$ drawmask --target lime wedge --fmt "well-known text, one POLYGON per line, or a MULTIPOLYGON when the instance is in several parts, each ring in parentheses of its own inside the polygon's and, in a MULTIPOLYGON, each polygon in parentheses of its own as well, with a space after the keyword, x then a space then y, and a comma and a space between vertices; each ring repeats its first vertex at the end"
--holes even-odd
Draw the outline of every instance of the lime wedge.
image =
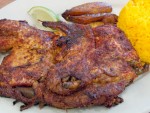
POLYGON ((39 29, 48 31, 52 31, 52 29, 48 28, 47 28, 43 26, 42 25, 41 21, 46 21, 57 22, 59 20, 56 14, 51 10, 45 7, 39 6, 34 6, 36 7, 32 7, 28 12, 28 14, 32 17, 35 27, 37 27, 39 29))

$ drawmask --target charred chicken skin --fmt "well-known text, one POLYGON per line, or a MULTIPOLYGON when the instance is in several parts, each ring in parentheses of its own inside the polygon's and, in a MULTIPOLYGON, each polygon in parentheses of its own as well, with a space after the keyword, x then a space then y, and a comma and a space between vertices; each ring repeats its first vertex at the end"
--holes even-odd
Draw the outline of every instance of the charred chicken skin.
POLYGON ((55 33, 39 30, 33 27, 29 26, 27 22, 23 21, 8 20, 4 19, 0 21, 0 52, 6 52, 10 49, 10 54, 5 57, 2 62, 0 66, 0 95, 3 96, 13 98, 24 103, 20 110, 26 109, 38 103, 41 107, 45 105, 53 106, 59 108, 65 109, 70 108, 84 107, 98 105, 102 105, 109 107, 119 104, 124 100, 117 96, 124 91, 125 87, 131 83, 135 79, 139 73, 142 73, 148 69, 148 65, 140 61, 139 57, 129 41, 121 30, 114 25, 104 25, 96 28, 92 28, 88 25, 72 24, 67 24, 63 22, 43 22, 43 25, 55 29, 59 29, 62 33, 55 33))

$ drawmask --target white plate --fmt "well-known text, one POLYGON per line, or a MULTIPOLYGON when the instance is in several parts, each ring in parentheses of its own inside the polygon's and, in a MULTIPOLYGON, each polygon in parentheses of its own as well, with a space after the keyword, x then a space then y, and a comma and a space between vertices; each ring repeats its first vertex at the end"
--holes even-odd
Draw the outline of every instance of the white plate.
MULTIPOLYGON (((150 72, 148 72, 141 77, 128 87, 126 89, 120 96, 124 99, 123 103, 110 109, 109 109, 102 107, 94 107, 83 109, 78 109, 68 110, 67 112, 70 113, 149 113, 150 111, 150 72)), ((72 7, 86 2, 94 1, 96 0, 18 0, 1 9, 0 10, 0 19, 6 18, 9 19, 26 20, 30 22, 30 24, 33 24, 29 21, 32 21, 31 20, 27 14, 27 11, 33 6, 44 6, 51 9, 58 14, 60 14, 66 10, 72 7)), ((0 113, 21 113, 19 110, 20 103, 14 106, 13 107, 12 101, 13 103, 13 99, 9 99, 0 97, 0 113)), ((46 107, 42 109, 38 109, 40 108, 33 106, 35 107, 33 107, 22 112, 25 113, 66 113, 66 111, 67 110, 62 110, 51 107, 46 107)), ((100 1, 104 1, 108 2, 113 6, 114 10, 114 12, 118 14, 123 6, 126 4, 127 0, 98 0, 100 1)), ((0 61, 2 57, 2 55, 1 54, 0 57, 0 61)))

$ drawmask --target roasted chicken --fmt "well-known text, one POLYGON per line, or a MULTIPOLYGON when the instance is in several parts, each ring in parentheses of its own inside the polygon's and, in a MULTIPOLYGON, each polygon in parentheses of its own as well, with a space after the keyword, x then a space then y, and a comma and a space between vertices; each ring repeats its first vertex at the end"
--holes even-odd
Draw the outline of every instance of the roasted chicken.
POLYGON ((138 75, 148 70, 148 65, 140 61, 139 57, 129 41, 121 30, 114 25, 104 25, 96 28, 92 28, 88 25, 73 24, 69 24, 62 22, 43 22, 44 26, 62 31, 58 33, 54 33, 40 30, 30 26, 28 24, 26 21, 22 21, 8 20, 4 19, 0 21, 0 51, 5 52, 9 51, 9 55, 4 58, 0 66, 0 95, 16 99, 15 104, 18 100, 24 103, 24 105, 20 107, 22 111, 36 104, 40 104, 40 107, 47 105, 52 106, 63 109, 72 108, 84 107, 98 105, 102 105, 109 107, 119 104, 124 100, 117 96, 124 91, 125 87, 131 83, 138 75))

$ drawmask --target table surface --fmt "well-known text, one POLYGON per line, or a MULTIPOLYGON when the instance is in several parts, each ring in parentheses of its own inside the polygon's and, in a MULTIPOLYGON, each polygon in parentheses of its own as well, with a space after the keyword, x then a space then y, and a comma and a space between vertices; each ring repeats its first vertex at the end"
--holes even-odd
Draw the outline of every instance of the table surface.
POLYGON ((16 0, 0 0, 0 9, 10 3, 16 0))

